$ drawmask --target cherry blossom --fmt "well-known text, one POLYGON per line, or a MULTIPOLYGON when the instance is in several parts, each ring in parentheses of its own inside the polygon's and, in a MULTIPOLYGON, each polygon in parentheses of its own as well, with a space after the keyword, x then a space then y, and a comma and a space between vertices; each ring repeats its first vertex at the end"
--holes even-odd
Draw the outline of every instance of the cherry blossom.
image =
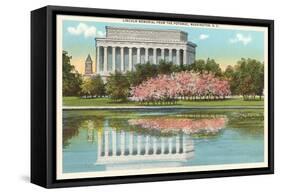
POLYGON ((131 88, 131 99, 132 101, 160 103, 175 102, 179 98, 183 97, 185 99, 186 97, 194 99, 197 97, 207 99, 219 99, 231 95, 230 88, 228 81, 218 78, 211 74, 198 74, 187 72, 181 72, 168 75, 158 75, 157 77, 148 79, 148 80, 143 82, 139 85, 131 88))

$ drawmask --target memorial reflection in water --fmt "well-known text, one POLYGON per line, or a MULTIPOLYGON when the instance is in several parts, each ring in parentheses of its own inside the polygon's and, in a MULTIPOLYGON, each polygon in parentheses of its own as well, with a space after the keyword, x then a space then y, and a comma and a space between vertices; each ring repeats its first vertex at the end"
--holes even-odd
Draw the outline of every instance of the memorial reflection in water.
POLYGON ((232 119, 238 116, 241 117, 240 113, 230 112, 226 114, 216 113, 212 114, 201 112, 196 114, 187 112, 147 112, 137 111, 134 113, 124 111, 122 112, 110 111, 106 112, 98 111, 84 111, 84 114, 78 113, 74 111, 66 111, 64 121, 64 161, 64 172, 89 172, 115 170, 179 167, 209 164, 229 163, 256 162, 263 159, 263 142, 262 125, 254 130, 250 129, 253 123, 257 127, 258 119, 263 115, 256 115, 252 118, 247 118, 250 113, 243 113, 242 115, 249 124, 245 125, 245 121, 241 121, 243 124, 242 129, 233 129, 231 126, 232 119))
POLYGON ((193 157, 193 152, 194 148, 192 140, 188 136, 184 134, 178 134, 171 136, 159 136, 146 134, 142 134, 137 132, 131 131, 122 131, 116 132, 116 130, 106 126, 104 130, 98 132, 98 147, 97 160, 96 164, 104 164, 108 168, 118 168, 118 165, 126 165, 126 168, 131 168, 140 167, 140 163, 146 167, 158 165, 162 165, 159 163, 163 163, 164 166, 182 166, 181 162, 184 162, 189 159, 193 157))

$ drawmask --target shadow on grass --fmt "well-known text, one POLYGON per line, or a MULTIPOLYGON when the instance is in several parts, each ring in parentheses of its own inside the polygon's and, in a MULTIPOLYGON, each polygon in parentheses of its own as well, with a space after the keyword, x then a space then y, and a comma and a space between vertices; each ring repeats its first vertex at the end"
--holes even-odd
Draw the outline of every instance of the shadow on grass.
POLYGON ((114 103, 119 104, 121 104, 124 103, 122 104, 127 103, 133 103, 131 101, 125 100, 115 100, 108 98, 109 101, 106 103, 112 104, 116 104, 114 103))

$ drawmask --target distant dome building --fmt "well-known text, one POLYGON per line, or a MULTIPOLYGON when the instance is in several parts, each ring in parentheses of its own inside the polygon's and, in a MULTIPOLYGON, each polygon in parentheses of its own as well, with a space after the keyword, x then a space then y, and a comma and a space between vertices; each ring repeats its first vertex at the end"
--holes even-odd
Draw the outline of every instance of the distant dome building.
POLYGON ((85 62, 85 73, 83 74, 88 75, 92 75, 93 73, 93 62, 89 53, 88 55, 85 62))

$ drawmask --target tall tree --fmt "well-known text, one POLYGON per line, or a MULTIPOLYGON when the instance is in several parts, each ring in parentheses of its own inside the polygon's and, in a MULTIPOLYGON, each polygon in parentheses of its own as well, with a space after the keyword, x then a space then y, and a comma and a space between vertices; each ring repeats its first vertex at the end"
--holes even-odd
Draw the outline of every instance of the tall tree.
POLYGON ((211 73, 216 76, 222 76, 222 71, 218 63, 213 59, 208 58, 206 61, 201 59, 197 60, 192 64, 188 66, 187 65, 187 70, 190 71, 196 72, 201 74, 206 73, 211 73))
POLYGON ((70 61, 72 57, 68 55, 69 54, 65 51, 63 51, 63 91, 63 95, 66 96, 78 96, 81 90, 82 78, 80 74, 76 71, 73 65, 72 66, 70 61))
POLYGON ((92 96, 93 84, 93 80, 89 77, 84 79, 82 84, 81 87, 81 94, 85 96, 87 97, 85 98, 92 96))
POLYGON ((161 60, 158 66, 158 74, 171 74, 173 69, 172 68, 173 64, 170 62, 166 62, 163 60, 161 60))
POLYGON ((257 89, 256 87, 257 91, 256 90, 257 94, 257 96, 258 94, 261 101, 262 97, 262 96, 264 92, 264 64, 262 63, 259 70, 257 84, 257 89))
POLYGON ((220 76, 222 75, 222 71, 218 63, 216 63, 214 59, 207 58, 209 59, 206 60, 205 71, 205 72, 214 74, 216 76, 220 76))
POLYGON ((205 68, 206 65, 204 60, 200 59, 198 60, 195 61, 195 62, 188 66, 188 70, 191 71, 197 72, 201 74, 204 72, 205 68))
POLYGON ((96 75, 98 76, 94 76, 92 79, 93 88, 92 89, 92 93, 94 96, 98 96, 100 97, 105 95, 105 85, 100 75, 96 75))
POLYGON ((228 65, 223 74, 224 78, 229 81, 230 87, 230 88, 232 95, 236 95, 239 94, 238 89, 238 84, 237 84, 239 80, 238 73, 233 66, 228 65))
POLYGON ((81 94, 86 96, 87 97, 100 97, 105 95, 105 85, 100 75, 95 75, 97 76, 89 77, 84 79, 81 88, 81 94))
POLYGON ((123 74, 119 72, 115 72, 115 73, 109 75, 106 86, 106 92, 112 99, 117 100, 125 101, 129 95, 130 91, 130 85, 128 80, 126 76, 122 75, 123 74))
POLYGON ((158 65, 152 64, 150 64, 149 62, 145 64, 137 64, 135 67, 135 71, 133 72, 127 72, 126 74, 129 80, 130 84, 134 86, 138 85, 149 78, 154 77, 156 77, 158 74, 158 65))
POLYGON ((256 95, 262 96, 264 85, 264 79, 263 81, 264 71, 263 65, 261 62, 254 59, 246 59, 242 58, 237 64, 236 68, 237 74, 236 85, 237 83, 238 88, 238 92, 243 96, 245 100, 249 100, 251 95, 254 99, 256 95))
POLYGON ((225 70, 224 73, 223 72, 225 78, 230 79, 233 77, 234 72, 234 68, 230 65, 228 65, 225 70))

